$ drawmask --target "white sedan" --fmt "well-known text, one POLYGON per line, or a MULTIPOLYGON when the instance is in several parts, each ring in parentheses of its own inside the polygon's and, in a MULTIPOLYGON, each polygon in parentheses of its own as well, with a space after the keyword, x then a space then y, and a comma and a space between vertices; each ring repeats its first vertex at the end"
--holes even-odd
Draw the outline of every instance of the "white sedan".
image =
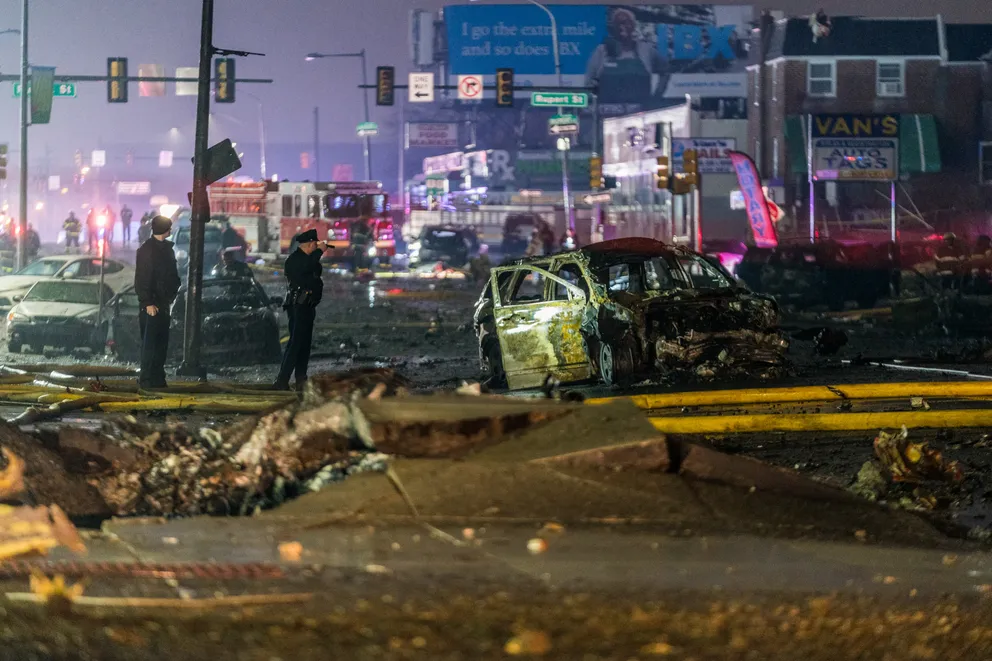
MULTIPOLYGON (((39 258, 12 275, 0 277, 0 314, 9 311, 13 304, 13 296, 23 297, 32 286, 41 279, 50 278, 99 281, 100 277, 101 262, 100 258, 86 255, 60 255, 39 258)), ((104 282, 112 291, 117 292, 134 282, 134 269, 125 263, 109 258, 104 261, 104 282)))
POLYGON ((107 330, 106 318, 110 315, 106 306, 114 294, 106 284, 101 291, 99 282, 64 279, 41 279, 35 283, 23 297, 17 295, 14 307, 7 313, 6 339, 8 352, 17 353, 27 344, 36 353, 41 353, 48 346, 67 349, 88 348, 95 354, 102 353, 106 344, 107 330))

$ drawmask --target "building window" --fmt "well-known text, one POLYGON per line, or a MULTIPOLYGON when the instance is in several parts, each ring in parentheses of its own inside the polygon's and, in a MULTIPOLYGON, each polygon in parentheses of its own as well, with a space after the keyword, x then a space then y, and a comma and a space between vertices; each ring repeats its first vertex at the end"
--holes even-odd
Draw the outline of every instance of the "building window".
POLYGON ((760 106, 761 83, 762 67, 758 67, 753 70, 753 106, 760 106))
POLYGON ((777 103, 778 74, 778 64, 777 62, 772 65, 771 70, 772 79, 771 81, 772 101, 777 103))
POLYGON ((900 97, 904 95, 904 62, 877 62, 877 95, 881 97, 900 97))
POLYGON ((836 68, 834 62, 810 62, 808 65, 808 92, 809 96, 828 97, 836 96, 836 68))

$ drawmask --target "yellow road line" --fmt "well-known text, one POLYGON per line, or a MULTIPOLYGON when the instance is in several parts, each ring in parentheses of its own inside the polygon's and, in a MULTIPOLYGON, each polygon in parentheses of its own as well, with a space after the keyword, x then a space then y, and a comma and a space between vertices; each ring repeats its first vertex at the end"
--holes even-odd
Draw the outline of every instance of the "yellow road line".
POLYGON ((941 411, 882 412, 809 414, 794 415, 770 414, 723 416, 651 417, 650 422, 658 431, 671 434, 721 434, 771 432, 875 431, 886 428, 898 428, 904 425, 908 428, 971 428, 992 427, 992 414, 986 410, 952 410, 941 411))
POLYGON ((935 398, 992 397, 992 382, 923 382, 833 385, 758 389, 725 390, 639 395, 588 399, 588 404, 602 404, 626 398, 642 409, 649 409, 690 406, 733 405, 819 401, 896 398, 917 396, 935 398))

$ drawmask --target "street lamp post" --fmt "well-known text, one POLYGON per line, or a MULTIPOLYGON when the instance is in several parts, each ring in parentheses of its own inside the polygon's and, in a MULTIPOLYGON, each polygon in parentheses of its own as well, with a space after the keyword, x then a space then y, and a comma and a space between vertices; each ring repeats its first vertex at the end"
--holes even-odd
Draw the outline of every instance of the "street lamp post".
POLYGON ((252 93, 248 92, 242 92, 255 100, 258 106, 258 118, 260 146, 260 172, 262 180, 267 180, 266 157, 265 133, 264 122, 264 111, 263 104, 260 98, 252 93))
MULTIPOLYGON (((574 221, 568 183, 568 173, 570 140, 564 137, 563 142, 559 142, 559 148, 562 158, 562 182, 563 204, 567 227, 574 232, 574 221)), ((531 4, 543 10, 547 15, 550 21, 553 53, 555 70, 559 87, 564 87, 556 19, 553 13, 548 7, 537 0, 526 0, 531 4)), ((559 115, 563 113, 563 108, 559 106, 558 111, 559 115)), ((478 0, 469 0, 473 2, 478 0)))
MULTIPOLYGON (((366 123, 370 121, 370 111, 368 97, 367 80, 366 51, 364 48, 357 53, 322 53, 314 52, 310 53, 305 57, 306 61, 312 61, 316 59, 329 58, 359 58, 361 62, 362 80, 363 89, 362 93, 364 106, 364 120, 366 123)), ((372 180, 371 170, 370 137, 367 135, 363 137, 363 151, 365 175, 365 180, 372 180)))
MULTIPOLYGON (((574 232, 574 220, 569 190, 569 183, 568 179, 570 140, 566 137, 560 149, 562 160, 562 181, 563 207, 567 228, 574 232)), ((552 34, 552 44, 555 70, 559 87, 563 87, 563 77, 560 58, 557 24, 554 14, 547 6, 535 0, 527 1, 543 10, 549 16, 552 34)), ((558 111, 559 115, 563 113, 563 108, 559 106, 558 111)))

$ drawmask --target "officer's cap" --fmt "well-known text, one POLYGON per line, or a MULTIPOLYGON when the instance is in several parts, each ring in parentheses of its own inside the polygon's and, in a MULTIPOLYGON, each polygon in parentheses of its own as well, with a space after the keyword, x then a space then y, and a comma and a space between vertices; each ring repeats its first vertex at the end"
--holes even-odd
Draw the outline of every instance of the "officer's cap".
POLYGON ((295 237, 295 241, 300 244, 318 241, 318 237, 317 233, 315 229, 311 229, 301 233, 295 237))

